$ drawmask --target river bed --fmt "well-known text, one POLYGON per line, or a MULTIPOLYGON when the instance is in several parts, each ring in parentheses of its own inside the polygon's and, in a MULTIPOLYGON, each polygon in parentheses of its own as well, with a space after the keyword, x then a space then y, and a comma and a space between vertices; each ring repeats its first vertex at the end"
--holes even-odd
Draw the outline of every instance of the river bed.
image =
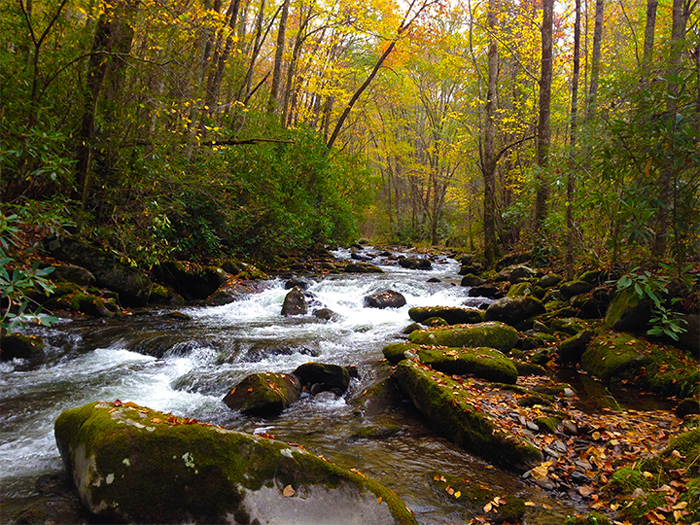
MULTIPOLYGON (((370 413, 359 410, 353 401, 381 375, 382 347, 399 340, 401 332, 410 322, 407 309, 416 306, 480 304, 489 300, 468 297, 466 288, 459 286, 458 262, 448 258, 434 262, 431 270, 405 270, 394 263, 380 265, 385 274, 345 274, 310 280, 311 308, 329 308, 339 315, 336 321, 322 321, 311 316, 283 317, 280 313, 286 291, 283 279, 271 280, 265 290, 225 306, 181 308, 190 319, 175 318, 166 310, 105 320, 64 320, 49 328, 32 328, 31 332, 46 338, 47 354, 40 364, 15 361, 0 364, 0 500, 4 505, 37 496, 37 479, 42 475, 59 473, 63 469, 53 435, 53 422, 61 411, 97 400, 120 400, 246 432, 270 434, 281 440, 303 444, 307 449, 345 467, 357 469, 394 490, 415 513, 420 524, 467 523, 474 517, 464 514, 457 503, 432 489, 430 482, 438 471, 479 482, 505 494, 514 494, 533 502, 523 523, 562 523, 566 515, 582 510, 581 503, 527 484, 511 473, 493 467, 433 434, 406 402, 370 413), (275 419, 249 418, 229 409, 221 399, 241 379, 252 372, 273 371, 288 372, 309 361, 358 366, 359 375, 342 398, 306 396, 275 419), (363 297, 387 287, 405 295, 408 304, 402 308, 381 310, 363 307, 363 297), (358 430, 370 426, 392 429, 387 435, 368 439, 356 437, 358 430), (426 282, 435 277, 441 282, 426 282)), ((348 250, 335 251, 337 258, 350 258, 348 250)))

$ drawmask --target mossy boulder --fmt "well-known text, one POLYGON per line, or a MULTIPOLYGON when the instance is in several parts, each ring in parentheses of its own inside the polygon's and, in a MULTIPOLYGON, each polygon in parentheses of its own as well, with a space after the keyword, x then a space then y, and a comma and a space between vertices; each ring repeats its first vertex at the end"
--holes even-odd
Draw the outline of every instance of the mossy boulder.
POLYGON ((689 397, 700 394, 700 370, 697 366, 697 362, 680 351, 672 348, 658 346, 629 334, 613 332, 604 332, 589 344, 581 359, 581 366, 586 370, 605 382, 612 383, 624 382, 645 390, 669 396, 689 397))
POLYGON ((540 287, 546 290, 555 286, 556 286, 564 280, 559 274, 550 273, 543 276, 537 283, 540 287))
POLYGON ((110 254, 69 237, 53 237, 45 239, 44 246, 46 252, 57 259, 86 268, 95 276, 97 285, 118 292, 120 303, 128 307, 140 307, 146 305, 150 296, 153 283, 143 272, 121 263, 110 254))
POLYGON ((77 487, 81 500, 91 512, 111 522, 150 523, 368 523, 405 524, 416 523, 414 517, 397 496, 380 484, 358 473, 346 470, 296 447, 266 438, 226 430, 185 418, 180 418, 128 403, 95 402, 61 413, 55 424, 56 439, 65 467, 77 487))
POLYGON ((369 263, 353 262, 354 263, 347 264, 344 269, 344 272, 349 273, 385 273, 382 269, 376 266, 369 263))
POLYGON ((409 336, 409 341, 416 344, 429 346, 462 347, 489 347, 505 352, 510 351, 518 341, 518 332, 513 328, 501 322, 484 322, 471 325, 461 325, 456 327, 427 329, 412 332, 409 336))
POLYGON ((383 309, 386 308, 400 308, 406 304, 406 298, 400 293, 390 289, 386 289, 365 297, 363 304, 367 307, 383 309))
POLYGON ((520 523, 525 512, 525 501, 512 494, 503 494, 487 487, 483 483, 474 481, 470 482, 461 477, 441 472, 431 473, 429 483, 431 488, 440 498, 459 505, 463 513, 469 516, 484 516, 488 519, 488 523, 520 523), (493 505, 495 500, 498 505, 493 505), (486 507, 489 511, 485 512, 486 507))
POLYGON ((534 278, 537 274, 537 272, 531 268, 523 265, 520 265, 513 268, 510 272, 509 281, 514 284, 517 283, 534 278))
POLYGON ((401 267, 409 269, 419 269, 428 270, 432 268, 432 263, 428 259, 416 257, 404 257, 400 258, 398 262, 401 267))
POLYGON ((285 297, 282 308, 281 313, 283 316, 304 315, 308 312, 308 308, 305 296, 303 291, 299 286, 295 286, 289 291, 285 297))
POLYGON ((314 394, 323 391, 332 391, 340 396, 346 391, 349 385, 350 377, 348 370, 344 367, 337 365, 313 362, 309 362, 299 366, 293 373, 299 380, 302 386, 314 394))
POLYGON ((410 398, 415 406, 425 417, 434 431, 471 453, 515 471, 525 471, 528 467, 542 461, 542 454, 538 449, 516 436, 497 429, 485 413, 477 410, 471 402, 469 391, 448 376, 414 360, 404 360, 398 364, 396 376, 402 390, 406 396, 410 398))
POLYGON ((160 282, 170 286, 179 294, 187 300, 198 300, 205 299, 215 292, 226 280, 226 273, 222 268, 211 266, 204 266, 192 263, 176 261, 167 261, 153 267, 153 273, 160 282))
POLYGON ((605 314, 604 323, 604 328, 610 328, 614 330, 636 333, 645 331, 651 316, 651 301, 642 298, 631 288, 627 288, 616 293, 612 299, 605 314))
POLYGON ((530 283, 526 282, 521 282, 516 284, 511 285, 506 294, 506 297, 515 298, 522 297, 528 295, 533 295, 532 292, 530 283))
POLYGON ((82 286, 92 286, 96 281, 95 276, 88 270, 80 266, 68 264, 59 264, 54 266, 55 269, 51 277, 55 281, 70 282, 82 286))
POLYGON ((383 349, 383 353, 385 357, 390 363, 397 364, 404 359, 406 359, 405 352, 408 351, 414 353, 421 348, 420 345, 406 342, 397 343, 386 345, 383 349))
POLYGON ((301 391, 301 385, 299 379, 294 375, 278 373, 256 373, 247 376, 230 391, 223 399, 224 403, 232 409, 241 411, 246 414, 264 416, 273 416, 278 414, 288 407, 299 398, 301 391))
POLYGON ((484 322, 484 314, 482 311, 468 308, 434 306, 436 307, 414 307, 409 309, 409 317, 416 322, 421 323, 432 317, 439 317, 443 319, 450 325, 461 324, 470 324, 484 322))
POLYGON ((564 297, 568 299, 572 297, 580 294, 584 294, 589 292, 593 289, 593 285, 583 281, 576 280, 563 283, 559 286, 559 290, 564 297))
POLYGON ((422 325, 430 327, 447 326, 451 326, 443 318, 439 317, 431 317, 422 322, 422 325))
POLYGON ((489 381, 511 384, 516 383, 518 375, 517 369, 513 361, 497 350, 485 347, 477 348, 443 348, 421 347, 416 352, 421 363, 428 365, 434 369, 450 375, 457 374, 457 375, 470 374, 489 381))
POLYGON ((546 310, 543 304, 537 298, 530 296, 524 296, 515 298, 505 297, 492 302, 486 310, 485 317, 487 321, 499 321, 510 325, 515 326, 529 319, 544 313, 546 310))
POLYGON ((585 330, 559 343, 558 348, 559 355, 562 362, 568 364, 578 363, 594 336, 596 335, 594 331, 590 330, 585 330))
POLYGON ((32 359, 42 355, 45 345, 44 340, 38 336, 15 334, 8 334, 0 336, 0 361, 8 361, 14 359, 32 359))
POLYGON ((569 335, 575 335, 586 329, 588 325, 588 322, 575 318, 554 318, 549 323, 549 327, 552 332, 562 332, 569 335))
POLYGON ((465 287, 471 287, 478 286, 484 284, 484 280, 480 277, 474 274, 470 273, 465 275, 464 275, 460 283, 460 286, 465 287))
POLYGON ((155 283, 152 289, 151 295, 149 299, 149 304, 158 305, 177 306, 181 306, 185 304, 185 299, 172 289, 160 284, 155 283))

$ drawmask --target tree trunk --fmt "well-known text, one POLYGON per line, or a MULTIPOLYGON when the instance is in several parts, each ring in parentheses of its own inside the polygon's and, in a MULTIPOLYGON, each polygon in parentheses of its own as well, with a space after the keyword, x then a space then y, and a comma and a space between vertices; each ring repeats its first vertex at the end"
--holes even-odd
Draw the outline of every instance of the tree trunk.
POLYGON ((576 0, 575 7, 574 48, 572 86, 570 137, 570 156, 571 156, 567 180, 567 199, 566 208, 567 236, 566 267, 566 272, 567 280, 572 280, 574 276, 574 232, 573 203, 575 188, 575 174, 576 166, 575 162, 577 135, 578 89, 580 70, 580 34, 581 0, 576 0))
POLYGON ((645 33, 644 40, 644 48, 642 66, 642 72, 646 74, 644 82, 647 83, 649 68, 652 63, 656 16, 658 4, 658 0, 647 0, 645 33))
POLYGON ((604 0, 596 0, 596 7, 594 33, 593 47, 591 59, 591 73, 589 90, 587 102, 585 119, 587 123, 594 118, 596 109, 596 101, 598 86, 601 56, 603 30, 604 8, 604 0))
POLYGON ((539 117, 537 129, 537 147, 536 160, 538 168, 535 207, 535 227, 538 234, 542 231, 547 215, 547 202, 549 195, 549 185, 546 172, 548 167, 551 129, 550 124, 552 69, 552 42, 553 20, 553 6, 554 0, 543 0, 543 20, 541 32, 541 71, 539 97, 539 117))
POLYGON ((495 147, 495 122, 498 105, 498 96, 497 87, 499 64, 499 54, 497 42, 494 34, 498 25, 498 14, 499 4, 498 0, 489 0, 487 19, 490 36, 488 55, 488 84, 487 97, 485 106, 484 143, 483 153, 482 172, 484 184, 484 212, 483 223, 484 245, 484 257, 486 269, 492 269, 495 263, 497 248, 497 243, 495 230, 496 198, 496 175, 497 161, 495 147))
POLYGON ((268 105, 268 113, 273 114, 278 111, 278 103, 279 93, 282 75, 282 64, 284 56, 285 38, 287 22, 289 11, 290 0, 284 0, 278 30, 276 49, 272 80, 269 100, 268 105))

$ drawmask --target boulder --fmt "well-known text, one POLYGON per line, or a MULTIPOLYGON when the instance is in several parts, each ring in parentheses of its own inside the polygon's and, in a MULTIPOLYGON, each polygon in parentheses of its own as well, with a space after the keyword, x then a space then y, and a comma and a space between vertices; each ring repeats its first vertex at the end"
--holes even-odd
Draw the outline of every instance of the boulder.
POLYGON ((459 275, 465 276, 468 275, 475 275, 475 276, 481 273, 478 267, 474 265, 470 264, 466 265, 462 265, 459 271, 459 275))
POLYGON ((0 361, 8 361, 16 358, 21 359, 32 359, 42 355, 45 345, 44 340, 37 336, 14 334, 8 334, 0 336, 0 361))
POLYGON ((378 308, 382 309, 387 307, 396 308, 403 307, 406 303, 406 299, 401 293, 387 289, 365 297, 364 300, 364 306, 374 308, 378 308))
POLYGON ((485 315, 486 320, 491 321, 499 321, 514 326, 519 324, 531 318, 544 313, 546 310, 543 304, 537 298, 530 296, 525 296, 516 298, 505 297, 492 302, 487 309, 485 315))
POLYGON ((408 342, 403 342, 401 343, 397 343, 386 345, 383 349, 383 354, 388 361, 393 364, 397 364, 401 361, 407 358, 406 352, 408 352, 412 358, 417 356, 417 352, 422 346, 408 342))
POLYGON ((509 288, 506 294, 506 297, 515 298, 522 297, 528 295, 534 295, 532 292, 531 285, 527 282, 521 282, 516 284, 512 284, 509 288))
POLYGON ((421 323, 432 317, 439 317, 443 319, 450 325, 459 324, 469 324, 483 322, 484 318, 483 312, 475 309, 455 307, 415 307, 409 309, 409 317, 414 321, 421 323))
POLYGON ((90 286, 94 284, 96 280, 95 276, 88 270, 80 266, 68 264, 64 265, 56 265, 53 273, 51 277, 53 281, 59 281, 70 282, 82 286, 90 286))
POLYGON ((691 397, 700 395, 700 370, 697 365, 697 361, 681 351, 668 347, 660 347, 640 338, 635 337, 629 334, 613 332, 604 332, 590 342, 581 359, 582 368, 607 383, 619 383, 624 382, 645 390, 668 396, 691 397))
POLYGON ((428 421, 431 427, 436 433, 461 446, 469 452, 510 469, 523 472, 530 466, 541 462, 543 457, 541 452, 515 435, 498 431, 485 413, 477 409, 471 402, 469 391, 450 377, 414 360, 403 360, 398 364, 396 375, 401 389, 428 421))
POLYGON ((134 404, 95 402, 61 413, 55 423, 56 440, 65 466, 77 487, 81 500, 90 511, 108 522, 149 523, 285 523, 411 524, 416 522, 412 514, 394 493, 358 472, 351 472, 296 447, 264 437, 250 435, 151 410, 134 404))
POLYGON ((551 332, 562 332, 569 335, 575 335, 584 330, 589 324, 588 322, 580 320, 576 318, 554 318, 550 321, 549 326, 551 332))
POLYGON ((473 286, 468 292, 469 297, 483 297, 492 299, 497 297, 500 292, 499 288, 491 286, 473 286))
POLYGON ((613 330, 630 332, 634 333, 646 331, 649 320, 651 317, 651 302, 647 299, 643 299, 637 294, 633 288, 627 288, 616 293, 607 309, 604 320, 604 328, 612 328, 613 330))
POLYGON ((215 292, 226 281, 226 272, 220 268, 210 266, 206 267, 190 263, 175 261, 167 261, 153 267, 153 275, 161 282, 170 286, 183 297, 188 300, 198 300, 205 299, 215 292))
POLYGON ((278 373, 255 373, 246 377, 231 390, 223 399, 224 403, 232 409, 241 411, 246 414, 264 416, 273 416, 280 413, 298 399, 301 393, 301 385, 298 378, 294 375, 278 373))
POLYGON ((590 330, 584 330, 569 338, 561 342, 558 346, 558 350, 560 358, 563 363, 570 364, 578 363, 594 336, 596 335, 594 331, 590 330))
POLYGON ((136 269, 121 263, 111 255, 101 250, 87 245, 72 238, 58 236, 45 239, 44 248, 47 253, 57 259, 86 268, 94 275, 98 285, 118 293, 120 304, 129 307, 141 307, 146 305, 150 296, 153 283, 145 274, 136 269))
POLYGON ((443 348, 421 347, 416 352, 420 362, 429 366, 434 369, 449 375, 462 375, 469 374, 489 381, 510 384, 516 384, 518 372, 514 362, 499 351, 488 347, 474 348, 443 348))
POLYGON ((700 338, 700 315, 696 314, 687 314, 682 317, 685 322, 680 325, 686 330, 679 335, 679 339, 676 345, 681 348, 690 352, 697 357, 698 353, 700 338))
POLYGON ((385 273, 382 269, 374 265, 367 263, 358 262, 356 263, 351 263, 346 265, 343 272, 350 273, 385 273))
POLYGON ((538 282, 538 285, 544 289, 551 288, 558 285, 563 279, 560 275, 552 273, 544 275, 538 282))
POLYGON ((495 267, 497 272, 507 267, 518 264, 522 264, 531 260, 532 258, 532 252, 523 252, 509 255, 504 257, 497 262, 495 267))
POLYGON ((569 299, 574 296, 587 293, 593 289, 593 285, 590 284, 584 281, 577 280, 566 282, 560 285, 559 289, 561 293, 564 298, 569 299))
POLYGON ((603 283, 610 278, 610 274, 603 270, 598 269, 596 270, 590 270, 585 272, 579 276, 577 280, 585 282, 595 286, 603 283))
POLYGON ((600 319, 604 316, 610 303, 610 292, 608 288, 604 287, 600 287, 589 293, 577 295, 571 298, 569 302, 572 307, 578 310, 577 317, 584 319, 600 319))
POLYGON ((471 325, 465 325, 457 327, 426 329, 412 332, 408 338, 410 342, 420 345, 432 346, 459 347, 485 347, 494 348, 503 352, 509 352, 519 340, 518 332, 513 328, 501 322, 484 322, 471 325))
POLYGON ((415 257, 406 257, 404 258, 400 258, 398 262, 401 267, 409 269, 422 269, 427 270, 431 269, 432 265, 430 261, 426 259, 415 257))
POLYGON ((339 315, 330 309, 326 308, 321 308, 313 310, 313 316, 319 319, 327 321, 337 321, 340 317, 339 315))
POLYGON ((350 375, 346 368, 338 365, 309 362, 298 367, 292 374, 298 378, 303 388, 305 388, 314 395, 319 392, 328 391, 341 395, 346 391, 349 385, 350 375))
POLYGON ((470 273, 465 275, 464 276, 461 281, 460 286, 467 287, 479 286, 485 283, 483 279, 475 275, 470 273))
POLYGON ((536 277, 537 272, 531 268, 527 266, 520 265, 512 269, 510 273, 509 279, 512 284, 515 284, 536 277))
POLYGON ((310 284, 306 281, 298 278, 290 278, 285 284, 285 289, 289 290, 297 287, 301 289, 301 290, 305 290, 309 288, 310 284))
POLYGON ((282 316, 305 315, 308 310, 306 299, 301 288, 295 285, 287 294, 284 300, 281 312, 282 316))

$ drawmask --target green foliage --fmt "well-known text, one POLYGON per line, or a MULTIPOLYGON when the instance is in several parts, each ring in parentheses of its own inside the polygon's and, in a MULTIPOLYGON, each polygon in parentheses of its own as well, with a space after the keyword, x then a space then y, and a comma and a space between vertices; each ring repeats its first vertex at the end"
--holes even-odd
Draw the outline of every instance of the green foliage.
POLYGON ((53 286, 47 277, 55 269, 51 267, 39 269, 40 260, 37 260, 30 266, 17 262, 10 254, 17 244, 22 232, 20 215, 16 214, 8 215, 0 214, 0 303, 2 307, 0 314, 0 330, 10 330, 30 322, 36 322, 47 326, 58 319, 51 316, 41 315, 41 306, 35 309, 29 308, 31 292, 39 291, 48 295, 53 291, 53 286))
MULTIPOLYGON (((623 290, 631 287, 641 299, 649 299, 652 303, 652 317, 650 321, 651 327, 647 333, 651 335, 665 335, 677 341, 681 333, 686 331, 682 325, 687 323, 680 314, 667 306, 668 286, 671 281, 671 277, 664 275, 654 275, 648 270, 642 271, 637 267, 621 277, 617 284, 617 290, 623 290)), ((679 301, 678 297, 670 299, 671 305, 679 301)))

